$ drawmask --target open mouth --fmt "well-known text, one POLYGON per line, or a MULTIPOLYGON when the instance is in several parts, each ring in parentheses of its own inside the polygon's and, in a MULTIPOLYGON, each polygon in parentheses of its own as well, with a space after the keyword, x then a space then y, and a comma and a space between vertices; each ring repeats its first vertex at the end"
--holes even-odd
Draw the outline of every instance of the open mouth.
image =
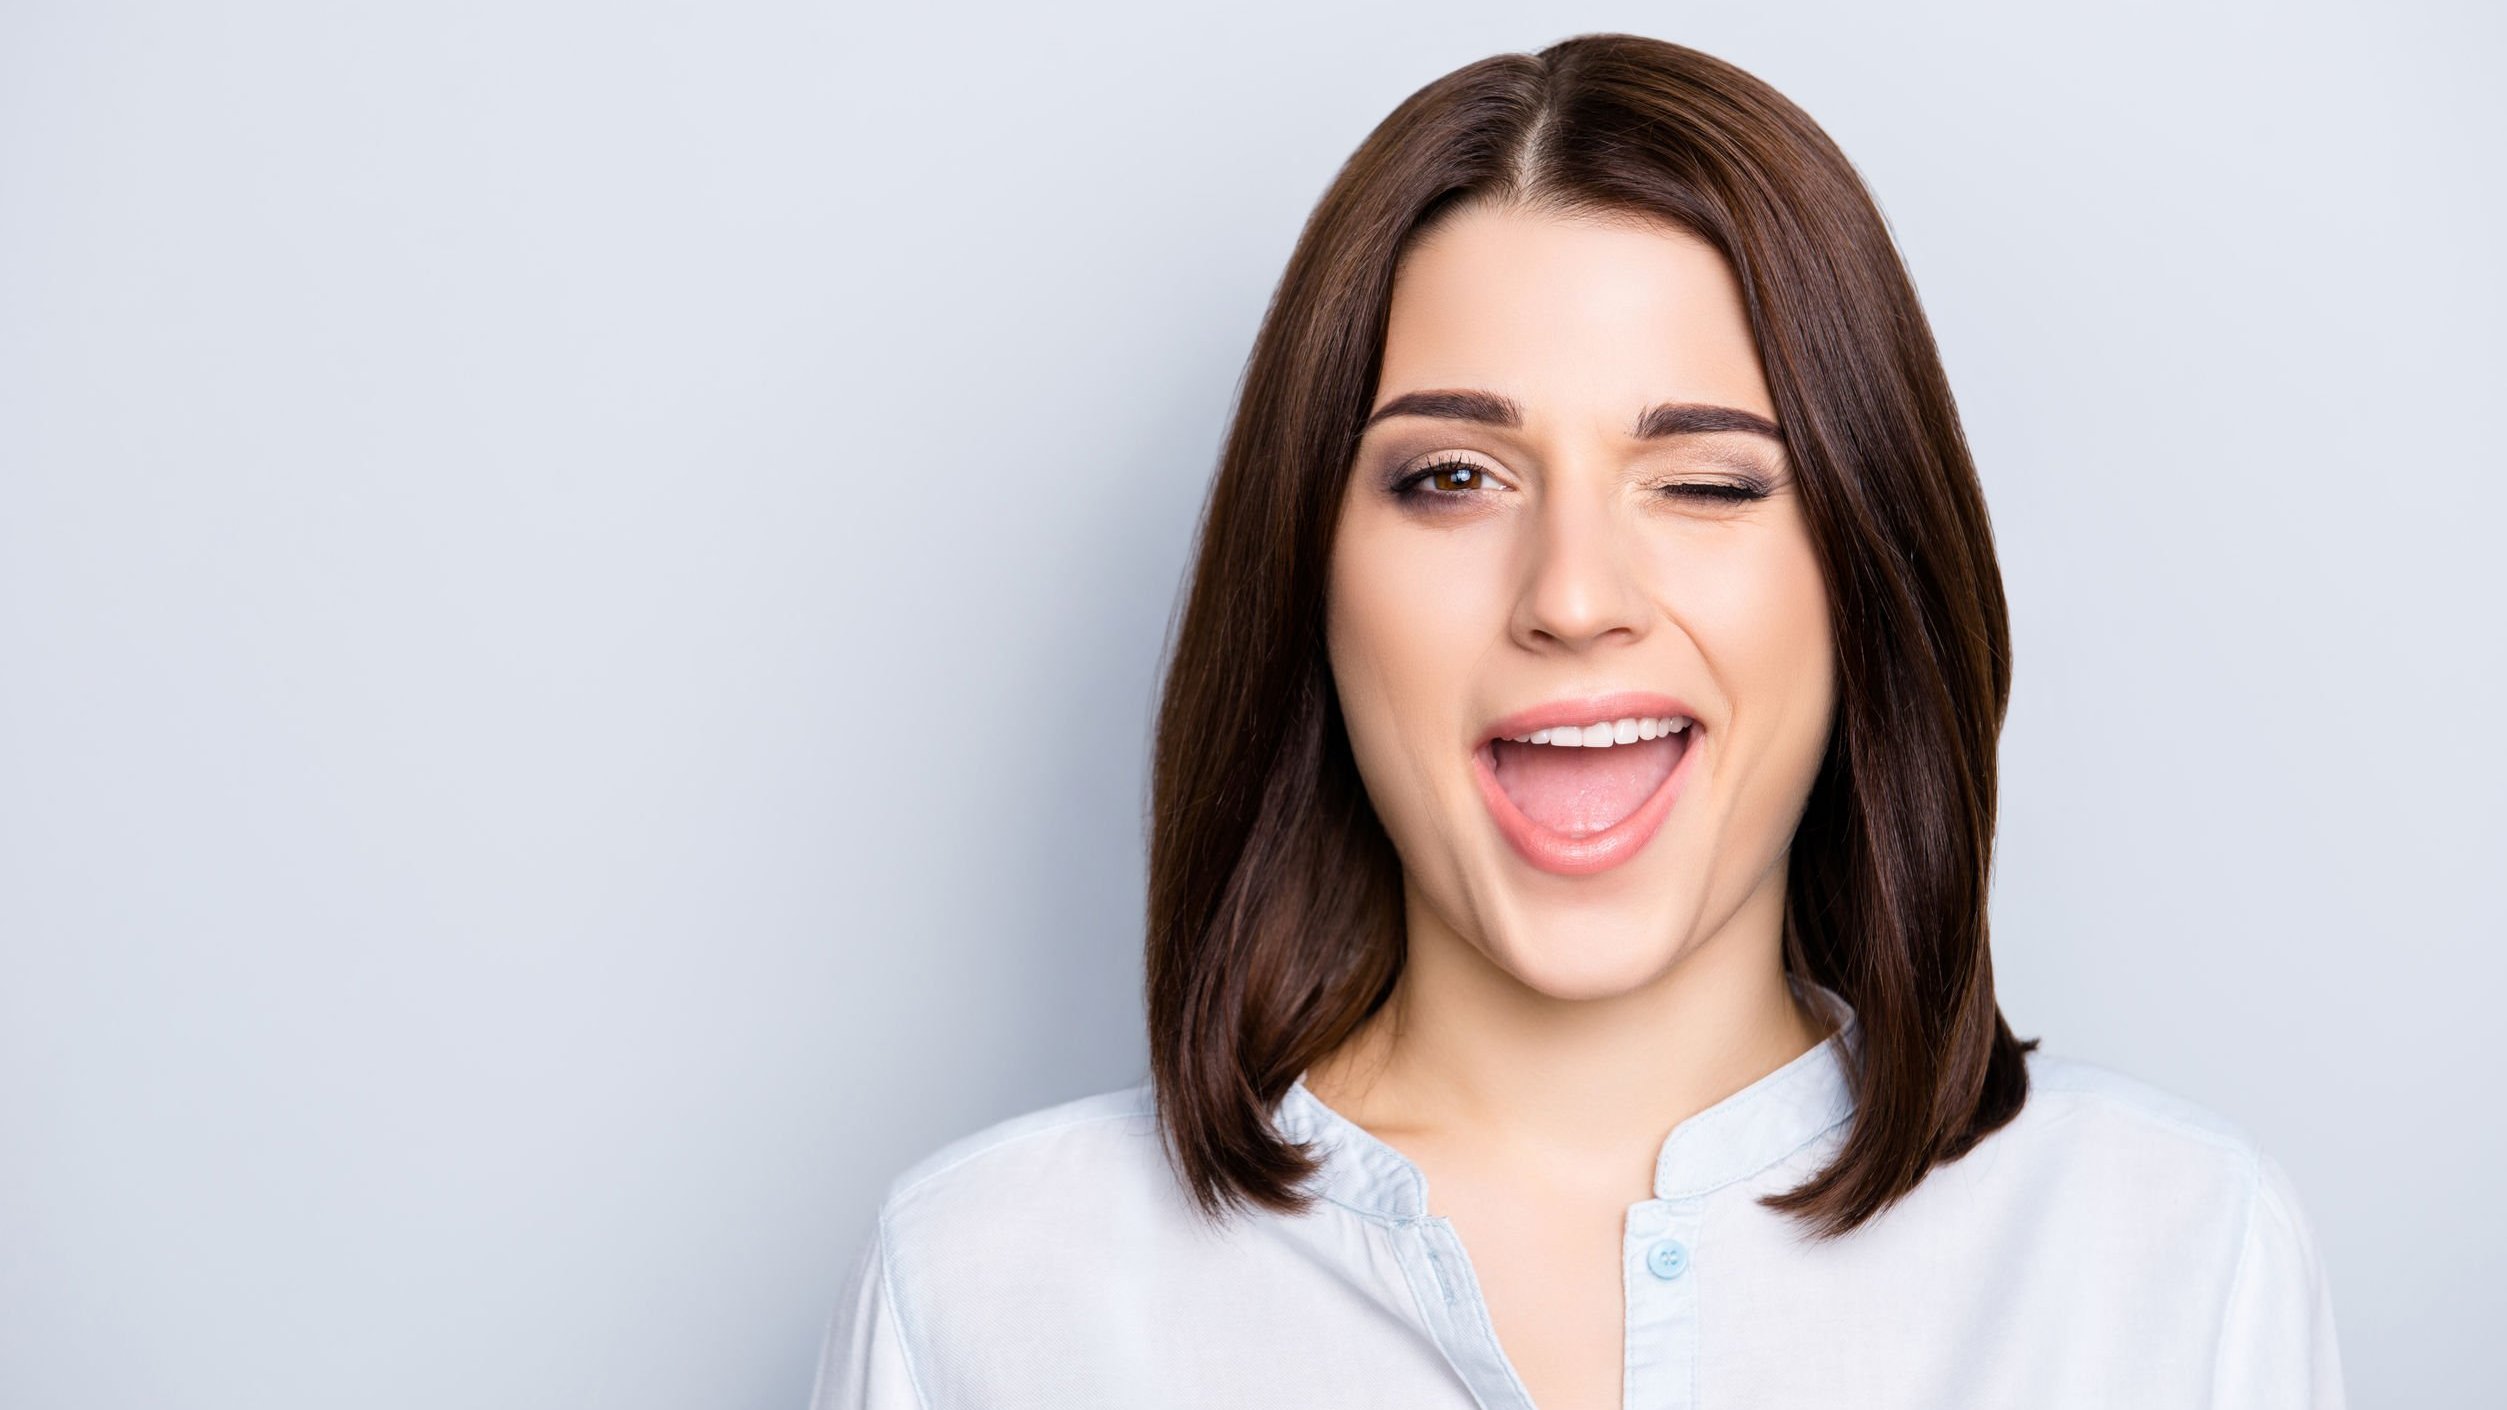
POLYGON ((1477 750, 1476 769, 1484 797, 1501 831, 1526 859, 1546 870, 1568 874, 1590 873, 1624 862, 1648 841, 1670 810, 1697 727, 1684 715, 1633 718, 1535 731, 1529 737, 1493 738, 1477 750))

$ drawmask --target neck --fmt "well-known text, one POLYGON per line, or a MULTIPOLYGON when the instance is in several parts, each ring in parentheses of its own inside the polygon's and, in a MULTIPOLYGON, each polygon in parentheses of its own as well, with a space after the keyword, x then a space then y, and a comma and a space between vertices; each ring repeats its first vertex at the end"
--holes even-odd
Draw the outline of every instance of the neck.
POLYGON ((1493 1152, 1493 1158, 1566 1183, 1650 1181, 1654 1159, 1670 1129, 1801 1055, 1827 1035, 1827 1023, 1796 1002, 1782 972, 1783 869, 1780 865, 1718 931, 1700 938, 1662 974, 1636 989, 1596 999, 1562 999, 1531 989, 1412 900, 1404 970, 1384 1008, 1306 1075, 1309 1090, 1347 1117, 1401 1148, 1493 1152))

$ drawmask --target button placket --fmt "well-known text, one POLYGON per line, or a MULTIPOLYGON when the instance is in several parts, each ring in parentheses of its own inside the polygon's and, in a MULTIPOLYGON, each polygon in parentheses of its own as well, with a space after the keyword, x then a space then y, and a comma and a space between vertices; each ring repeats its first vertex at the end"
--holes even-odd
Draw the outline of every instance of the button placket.
POLYGON ((1669 1408, 1693 1406, 1699 1324, 1697 1251, 1704 1201, 1693 1198, 1679 1201, 1649 1200, 1630 1205, 1623 1242, 1623 1278, 1627 1315, 1624 1373, 1627 1404, 1669 1408))
POLYGON ((1449 1220, 1431 1215, 1395 1221, 1387 1227, 1412 1286, 1415 1301, 1427 1327, 1482 1410, 1536 1410, 1496 1339, 1487 1308, 1468 1257, 1449 1220))

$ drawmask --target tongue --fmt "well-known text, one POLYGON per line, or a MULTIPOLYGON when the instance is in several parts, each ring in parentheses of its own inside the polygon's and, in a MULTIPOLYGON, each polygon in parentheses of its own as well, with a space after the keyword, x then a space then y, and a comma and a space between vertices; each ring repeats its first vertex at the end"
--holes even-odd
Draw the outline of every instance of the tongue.
POLYGON ((1575 838, 1604 830, 1630 815, 1668 777, 1687 745, 1687 731, 1657 739, 1602 747, 1564 747, 1495 740, 1493 771, 1498 784, 1523 814, 1542 827, 1575 838))

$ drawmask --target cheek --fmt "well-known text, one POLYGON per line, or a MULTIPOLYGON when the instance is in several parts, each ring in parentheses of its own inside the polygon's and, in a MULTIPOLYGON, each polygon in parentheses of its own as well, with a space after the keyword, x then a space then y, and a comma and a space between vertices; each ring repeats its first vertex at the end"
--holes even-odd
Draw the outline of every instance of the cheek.
POLYGON ((1334 554, 1327 614, 1328 647, 1335 673, 1344 688, 1344 710, 1390 714, 1414 723, 1457 717, 1465 701, 1460 692, 1468 669, 1480 655, 1489 630, 1483 597, 1491 580, 1488 563, 1473 558, 1450 538, 1405 529, 1383 511, 1355 513, 1345 527, 1334 554))
POLYGON ((1824 716, 1831 688, 1831 647, 1826 593, 1818 564, 1805 536, 1784 534, 1758 546, 1745 576, 1751 588, 1746 598, 1730 605, 1734 616, 1728 635, 1743 652, 1748 677, 1770 703, 1783 703, 1789 716, 1824 716))
POLYGON ((1458 764, 1473 697, 1472 673, 1486 661, 1493 633, 1502 633, 1502 618, 1490 618, 1496 574, 1487 560, 1488 544, 1472 545, 1473 535, 1438 535, 1399 523, 1390 512, 1371 508, 1346 514, 1332 560, 1326 619, 1327 651, 1341 708, 1361 774, 1388 826, 1410 811, 1406 796, 1431 789, 1437 763, 1458 764))
POLYGON ((1814 764, 1824 745, 1835 691, 1829 609, 1822 571, 1803 525, 1786 519, 1756 526, 1711 545, 1693 542, 1671 545, 1655 559, 1656 591, 1696 644, 1731 712, 1735 744, 1782 767, 1788 774, 1799 772, 1806 754, 1814 764))

